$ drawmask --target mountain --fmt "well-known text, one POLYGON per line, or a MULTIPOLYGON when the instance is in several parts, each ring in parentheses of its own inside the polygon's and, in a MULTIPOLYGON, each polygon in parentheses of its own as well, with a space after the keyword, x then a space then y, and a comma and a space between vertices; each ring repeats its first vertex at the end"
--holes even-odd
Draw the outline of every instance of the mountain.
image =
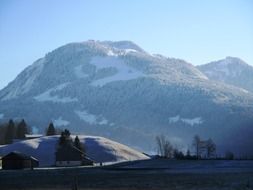
POLYGON ((253 92, 253 67, 249 65, 240 59, 239 58, 231 57, 226 57, 225 59, 198 66, 197 68, 205 74, 209 79, 219 81, 245 89, 245 90, 253 92))
POLYGON ((179 147, 190 148, 193 136, 197 134, 206 139, 211 137, 217 144, 219 153, 230 150, 242 155, 253 152, 252 147, 253 141, 250 135, 253 131, 252 125, 253 121, 253 94, 241 88, 211 80, 197 68, 183 60, 165 57, 161 55, 152 55, 147 52, 132 42, 128 41, 113 42, 109 41, 90 41, 78 43, 71 43, 58 48, 36 61, 22 72, 5 88, 0 91, 0 120, 5 121, 11 118, 18 119, 23 118, 32 126, 34 131, 44 132, 46 126, 52 120, 57 127, 68 128, 74 132, 80 132, 84 134, 104 136, 145 151, 155 151, 155 135, 164 134, 170 138, 171 142, 179 147))
MULTIPOLYGON (((102 137, 94 136, 79 136, 80 142, 84 144, 85 146, 87 156, 93 160, 97 163, 104 162, 102 163, 111 162, 128 161, 135 160, 139 160, 148 159, 149 157, 137 151, 119 143, 110 140, 102 137)), ((42 137, 35 139, 27 140, 18 142, 8 145, 0 146, 0 155, 2 156, 7 154, 13 151, 17 150, 28 155, 31 155, 39 160, 39 165, 44 167, 51 166, 55 164, 55 153, 59 137, 60 136, 48 136, 46 137, 42 137)), ((73 140, 76 137, 72 136, 73 140)))

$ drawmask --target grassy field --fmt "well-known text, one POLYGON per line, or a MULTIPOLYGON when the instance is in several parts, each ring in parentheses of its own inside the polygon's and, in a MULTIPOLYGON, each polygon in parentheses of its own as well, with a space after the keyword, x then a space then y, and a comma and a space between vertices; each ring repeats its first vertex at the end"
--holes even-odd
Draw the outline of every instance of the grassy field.
MULTIPOLYGON (((237 170, 228 170, 224 169, 221 171, 209 170, 207 169, 195 170, 193 166, 189 171, 180 170, 180 172, 171 172, 169 168, 148 168, 150 167, 142 168, 127 168, 115 166, 102 168, 98 167, 92 168, 84 168, 38 169, 32 171, 28 170, 18 171, 0 171, 0 190, 11 189, 17 189, 22 190, 29 189, 60 189, 62 190, 67 189, 72 190, 74 186, 79 189, 94 190, 92 189, 101 190, 107 190, 111 189, 124 190, 128 189, 137 190, 145 190, 150 189, 154 190, 158 189, 165 190, 181 190, 185 189, 190 190, 197 189, 214 190, 248 190, 253 189, 253 171, 249 170, 241 163, 239 165, 243 166, 241 170, 237 166, 237 170)), ((172 165, 179 164, 183 164, 187 166, 187 162, 174 161, 172 165)), ((198 161, 194 161, 196 165, 201 166, 202 163, 198 164, 198 161)), ((188 163, 192 166, 192 161, 188 163)), ((231 163, 227 165, 231 168, 231 163)))

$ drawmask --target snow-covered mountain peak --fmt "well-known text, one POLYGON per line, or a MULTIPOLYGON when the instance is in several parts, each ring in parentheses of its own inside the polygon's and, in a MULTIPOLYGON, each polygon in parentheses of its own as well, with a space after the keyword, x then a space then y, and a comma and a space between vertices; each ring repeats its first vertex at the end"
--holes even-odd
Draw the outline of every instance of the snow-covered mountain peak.
MULTIPOLYGON (((216 63, 209 64, 211 69, 204 72, 198 66, 197 68, 183 60, 152 55, 145 52, 135 44, 127 41, 116 42, 91 40, 84 42, 67 44, 56 49, 23 71, 16 79, 0 92, 0 120, 4 121, 10 118, 23 118, 32 126, 36 126, 41 133, 51 120, 58 127, 66 127, 77 133, 77 131, 109 137, 134 146, 150 149, 153 137, 158 134, 175 135, 187 141, 195 134, 199 134, 205 138, 217 137, 217 145, 219 140, 223 141, 225 135, 232 132, 236 135, 245 122, 252 123, 253 119, 253 95, 230 85, 211 80, 207 72, 217 73, 224 78, 224 72, 231 73, 234 68, 224 66, 216 69, 216 65, 223 65, 216 63), (215 133, 213 137, 209 135, 215 133)), ((235 77, 241 76, 245 89, 252 89, 252 80, 247 79, 253 75, 250 69, 241 70, 241 74, 235 77), (248 85, 245 81, 249 81, 248 85)), ((252 149, 252 140, 246 144, 252 149)), ((228 81, 234 81, 228 77, 228 81)), ((248 129, 245 135, 249 134, 248 129)), ((227 61, 232 59, 227 57, 227 61)))
POLYGON ((231 65, 246 65, 246 63, 242 60, 236 57, 227 56, 226 58, 218 61, 216 62, 220 65, 228 65, 226 66, 231 65))
POLYGON ((229 56, 224 59, 216 61, 211 62, 203 65, 198 66, 197 68, 203 72, 209 79, 227 83, 228 84, 232 85, 251 91, 253 91, 253 67, 242 60, 238 58, 229 56))

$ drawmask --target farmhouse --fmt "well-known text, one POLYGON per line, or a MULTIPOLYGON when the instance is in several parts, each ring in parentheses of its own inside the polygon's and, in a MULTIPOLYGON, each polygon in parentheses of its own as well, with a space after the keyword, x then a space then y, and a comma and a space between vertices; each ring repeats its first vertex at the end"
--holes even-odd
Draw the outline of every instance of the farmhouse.
POLYGON ((66 145, 58 148, 55 154, 56 154, 56 166, 74 166, 89 165, 93 165, 94 163, 90 158, 86 157, 84 153, 75 147, 71 145, 66 145))
POLYGON ((28 168, 33 169, 34 167, 38 167, 39 163, 39 161, 35 158, 16 151, 15 151, 8 154, 3 157, 2 158, 2 169, 6 170, 13 169, 24 169, 28 168))

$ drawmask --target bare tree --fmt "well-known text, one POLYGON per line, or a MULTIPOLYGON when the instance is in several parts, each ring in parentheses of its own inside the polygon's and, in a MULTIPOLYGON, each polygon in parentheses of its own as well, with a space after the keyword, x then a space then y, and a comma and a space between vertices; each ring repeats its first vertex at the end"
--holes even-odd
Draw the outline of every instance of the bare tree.
POLYGON ((156 141, 158 150, 158 154, 163 157, 170 158, 173 156, 173 148, 170 142, 166 139, 164 135, 159 135, 161 136, 156 136, 156 141))
POLYGON ((216 146, 212 139, 208 139, 206 142, 207 156, 209 158, 213 157, 214 155, 215 157, 216 150, 216 146))
POLYGON ((193 139, 193 143, 192 144, 195 149, 196 154, 196 158, 199 159, 201 155, 201 150, 200 152, 201 148, 200 145, 201 147, 201 141, 199 136, 197 135, 195 135, 193 139))

